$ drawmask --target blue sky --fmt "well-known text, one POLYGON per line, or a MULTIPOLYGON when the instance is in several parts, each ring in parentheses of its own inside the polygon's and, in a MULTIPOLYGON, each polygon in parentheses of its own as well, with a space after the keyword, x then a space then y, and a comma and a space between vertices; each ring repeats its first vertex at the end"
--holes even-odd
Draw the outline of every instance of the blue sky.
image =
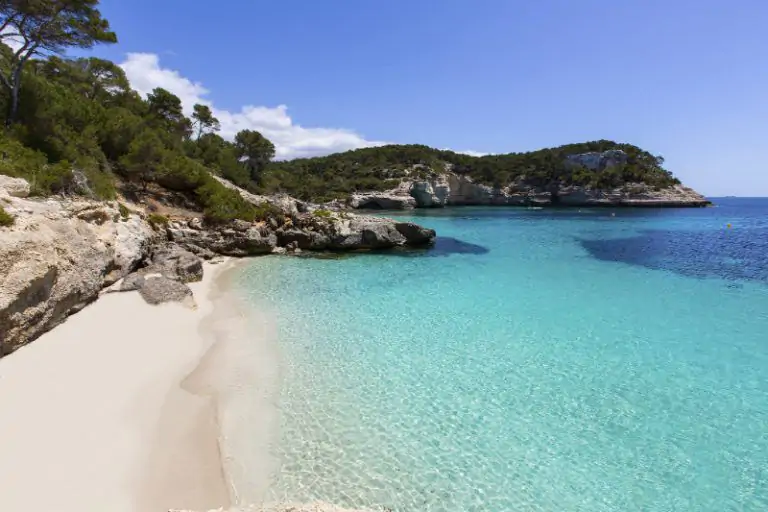
POLYGON ((604 138, 633 143, 667 158, 667 167, 688 184, 706 194, 768 196, 768 167, 764 153, 768 140, 768 4, 763 0, 626 0, 550 0, 528 1, 496 0, 313 0, 232 0, 215 4, 198 0, 102 0, 101 9, 119 35, 120 44, 95 50, 98 55, 125 63, 133 84, 143 92, 156 85, 167 86, 189 103, 200 99, 212 103, 228 132, 245 127, 257 128, 276 141, 283 158, 322 153, 379 142, 422 143, 435 147, 491 153, 529 150, 572 142, 604 138))

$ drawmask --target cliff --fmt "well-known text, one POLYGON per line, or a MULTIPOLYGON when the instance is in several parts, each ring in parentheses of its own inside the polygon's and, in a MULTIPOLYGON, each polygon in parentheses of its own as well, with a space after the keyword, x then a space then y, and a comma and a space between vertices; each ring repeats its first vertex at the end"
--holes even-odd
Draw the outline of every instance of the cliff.
POLYGON ((244 199, 258 205, 270 204, 265 217, 253 222, 238 220, 223 224, 207 224, 192 212, 177 212, 166 217, 150 212, 147 205, 54 196, 46 199, 29 198, 30 185, 24 180, 0 175, 0 206, 12 220, 12 225, 0 227, 0 357, 33 340, 94 300, 104 291, 139 290, 147 302, 154 304, 171 300, 185 300, 192 295, 185 283, 202 278, 201 258, 211 258, 217 255, 242 256, 295 253, 305 250, 347 251, 392 248, 402 246, 428 246, 435 239, 435 232, 412 223, 322 210, 287 197, 258 197, 238 189, 244 199))

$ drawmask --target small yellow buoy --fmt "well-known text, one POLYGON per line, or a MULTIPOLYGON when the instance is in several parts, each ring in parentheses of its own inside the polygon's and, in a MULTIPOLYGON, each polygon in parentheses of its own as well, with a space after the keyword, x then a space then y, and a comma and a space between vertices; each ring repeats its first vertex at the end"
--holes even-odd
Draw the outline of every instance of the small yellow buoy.
POLYGON ((727 228, 731 228, 732 227, 731 223, 728 223, 727 226, 727 228))

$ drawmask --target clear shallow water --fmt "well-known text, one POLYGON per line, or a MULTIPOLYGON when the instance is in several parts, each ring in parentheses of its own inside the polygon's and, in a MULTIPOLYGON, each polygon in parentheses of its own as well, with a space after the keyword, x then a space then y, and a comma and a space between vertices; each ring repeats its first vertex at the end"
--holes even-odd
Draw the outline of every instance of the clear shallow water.
POLYGON ((383 506, 395 511, 726 511, 768 510, 768 200, 721 200, 719 208, 686 210, 615 210, 539 210, 488 208, 419 211, 414 220, 435 228, 442 237, 434 251, 421 255, 366 255, 336 259, 259 258, 244 271, 241 286, 255 306, 276 312, 283 369, 280 442, 274 451, 281 463, 270 499, 323 500, 346 506, 383 506))

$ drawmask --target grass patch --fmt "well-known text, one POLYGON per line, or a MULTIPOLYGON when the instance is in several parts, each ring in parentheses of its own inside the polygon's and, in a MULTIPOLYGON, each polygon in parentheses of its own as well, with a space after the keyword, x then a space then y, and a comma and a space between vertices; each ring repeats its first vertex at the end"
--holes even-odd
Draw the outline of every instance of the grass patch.
POLYGON ((147 218, 147 222, 152 226, 152 228, 156 230, 167 225, 169 221, 168 217, 160 214, 154 213, 150 213, 147 218))
POLYGON ((129 208, 122 203, 118 203, 118 208, 120 216, 123 220, 127 220, 132 212, 129 208))
POLYGON ((0 227, 10 227, 15 223, 15 219, 12 215, 8 214, 2 206, 0 206, 0 227))
POLYGON ((332 212, 328 210, 324 209, 317 209, 312 212, 313 215, 320 218, 328 219, 332 217, 332 212))

